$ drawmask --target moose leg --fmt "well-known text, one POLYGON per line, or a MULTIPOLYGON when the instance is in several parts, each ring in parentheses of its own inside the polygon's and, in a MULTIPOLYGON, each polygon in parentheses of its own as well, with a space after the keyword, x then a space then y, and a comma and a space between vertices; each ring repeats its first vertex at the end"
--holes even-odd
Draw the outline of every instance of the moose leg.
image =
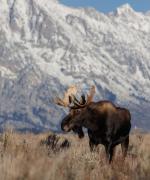
POLYGON ((111 163, 114 153, 114 147, 111 146, 110 150, 109 151, 109 163, 111 163))
POLYGON ((97 146, 98 146, 98 143, 91 139, 89 141, 90 150, 91 152, 95 151, 97 146))
POLYGON ((109 160, 110 155, 109 152, 109 145, 107 143, 105 146, 106 158, 108 162, 109 160))
POLYGON ((98 145, 95 140, 93 135, 91 131, 88 129, 89 143, 90 148, 91 152, 94 151, 94 147, 98 145))
POLYGON ((108 145, 104 145, 106 154, 106 158, 109 159, 109 154, 108 149, 108 145))
POLYGON ((109 163, 111 163, 113 156, 114 152, 114 148, 111 144, 107 144, 106 146, 105 144, 106 157, 109 163))
POLYGON ((77 133, 79 138, 82 139, 84 137, 84 133, 82 129, 82 127, 74 126, 72 129, 74 133, 77 133))
POLYGON ((123 155, 123 159, 125 159, 125 157, 126 157, 129 144, 129 136, 127 136, 127 137, 121 144, 122 151, 123 155))
POLYGON ((93 152, 94 148, 94 144, 90 139, 89 141, 90 151, 93 152))

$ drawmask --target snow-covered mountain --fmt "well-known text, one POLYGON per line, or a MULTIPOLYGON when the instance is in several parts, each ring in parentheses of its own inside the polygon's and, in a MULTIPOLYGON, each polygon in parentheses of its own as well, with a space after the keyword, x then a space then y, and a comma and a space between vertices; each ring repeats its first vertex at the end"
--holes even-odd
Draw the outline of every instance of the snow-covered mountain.
POLYGON ((150 17, 149 13, 144 13, 136 12, 127 4, 120 7, 114 12, 106 14, 101 13, 92 8, 82 8, 78 9, 67 7, 54 0, 0 0, 0 96, 0 127, 2 128, 6 125, 12 125, 20 129, 41 130, 48 129, 59 130, 61 118, 65 115, 64 109, 57 106, 53 103, 53 98, 57 96, 62 96, 66 88, 72 84, 76 84, 84 89, 85 93, 93 83, 96 87, 96 95, 95 99, 109 99, 121 106, 127 107, 131 110, 133 126, 141 127, 146 129, 150 129, 150 17))

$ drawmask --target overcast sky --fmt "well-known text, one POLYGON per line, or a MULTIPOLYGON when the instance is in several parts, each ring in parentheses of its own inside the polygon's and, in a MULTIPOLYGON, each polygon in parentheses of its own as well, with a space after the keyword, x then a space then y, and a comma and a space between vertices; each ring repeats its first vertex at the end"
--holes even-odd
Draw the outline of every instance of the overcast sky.
POLYGON ((75 7, 93 7, 102 12, 106 12, 105 13, 115 10, 117 7, 127 3, 131 5, 131 7, 137 11, 150 11, 150 0, 60 0, 60 2, 62 2, 64 4, 75 7))

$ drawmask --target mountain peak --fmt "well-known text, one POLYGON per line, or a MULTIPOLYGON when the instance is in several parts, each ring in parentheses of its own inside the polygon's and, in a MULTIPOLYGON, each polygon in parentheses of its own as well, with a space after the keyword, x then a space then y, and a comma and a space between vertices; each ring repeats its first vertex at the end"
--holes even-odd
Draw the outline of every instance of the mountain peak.
POLYGON ((118 15, 124 14, 127 13, 134 13, 134 11, 132 7, 127 3, 128 4, 125 4, 117 8, 117 10, 116 10, 118 15))

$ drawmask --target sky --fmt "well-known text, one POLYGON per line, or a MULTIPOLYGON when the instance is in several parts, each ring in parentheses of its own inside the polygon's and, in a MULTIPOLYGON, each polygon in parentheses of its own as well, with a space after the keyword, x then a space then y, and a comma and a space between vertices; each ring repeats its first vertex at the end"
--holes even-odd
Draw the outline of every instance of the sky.
POLYGON ((96 8, 99 11, 106 13, 113 11, 118 7, 122 5, 127 3, 130 4, 133 9, 137 11, 141 11, 143 12, 150 11, 150 0, 58 0, 62 3, 69 6, 76 7, 92 7, 96 8))

